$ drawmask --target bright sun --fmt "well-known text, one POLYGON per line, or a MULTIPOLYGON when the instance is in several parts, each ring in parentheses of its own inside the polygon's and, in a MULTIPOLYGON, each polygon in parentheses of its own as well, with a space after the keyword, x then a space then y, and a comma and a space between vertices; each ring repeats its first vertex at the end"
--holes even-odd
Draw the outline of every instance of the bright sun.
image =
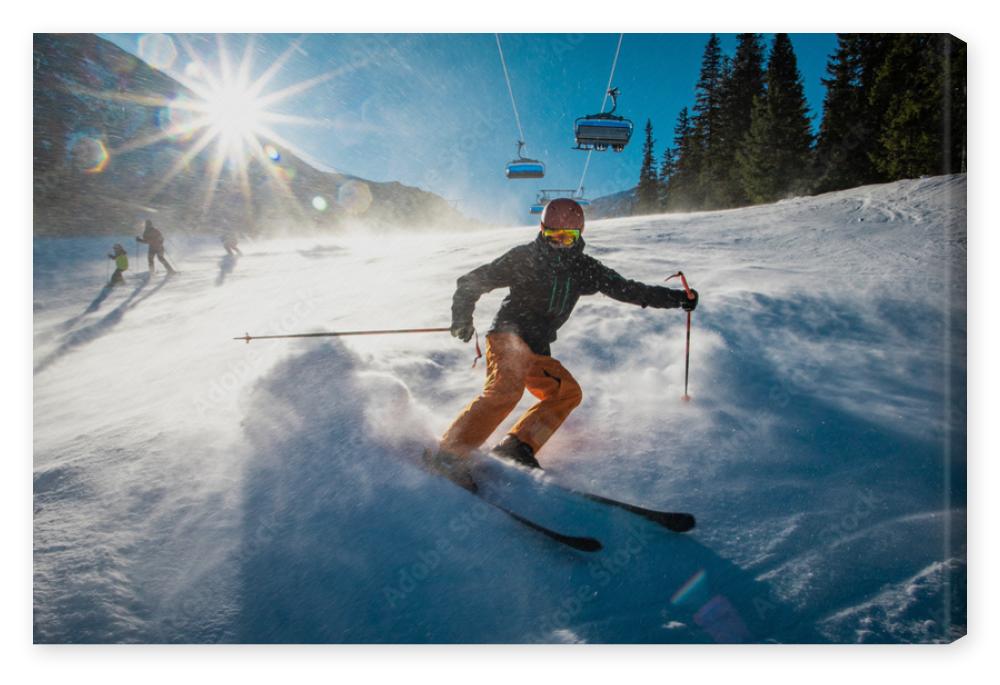
POLYGON ((254 144, 254 140, 263 133, 266 114, 261 102, 245 84, 238 82, 220 84, 217 88, 207 92, 204 98, 205 114, 209 122, 209 128, 218 136, 221 149, 229 161, 235 161, 242 157, 246 146, 254 144))
POLYGON ((265 92, 266 87, 278 74, 293 52, 299 48, 299 41, 293 42, 283 54, 255 77, 251 79, 254 37, 247 41, 241 61, 237 65, 232 63, 222 35, 217 37, 218 69, 210 69, 185 37, 177 37, 190 60, 185 68, 170 74, 187 89, 189 94, 171 100, 145 95, 108 91, 89 94, 111 100, 121 100, 159 108, 165 113, 159 133, 132 140, 111 152, 118 154, 142 148, 167 139, 186 142, 187 148, 170 169, 150 190, 150 199, 160 193, 176 176, 189 168, 192 161, 204 152, 209 154, 205 182, 204 209, 211 205, 219 179, 225 169, 239 182, 245 199, 249 202, 251 189, 248 168, 253 161, 258 162, 274 181, 291 197, 286 178, 278 170, 274 162, 280 155, 276 150, 283 148, 303 157, 309 158, 274 130, 274 124, 319 124, 318 120, 272 111, 275 105, 334 77, 344 70, 330 71, 277 90, 265 92))

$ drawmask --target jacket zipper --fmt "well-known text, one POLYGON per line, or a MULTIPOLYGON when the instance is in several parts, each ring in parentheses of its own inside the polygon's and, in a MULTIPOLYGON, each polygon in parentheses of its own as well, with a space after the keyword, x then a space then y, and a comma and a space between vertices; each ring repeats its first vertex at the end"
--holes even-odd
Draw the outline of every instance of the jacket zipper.
POLYGON ((560 315, 562 315, 569 297, 570 291, 571 279, 568 275, 567 279, 564 296, 562 302, 559 312, 560 315))
POLYGON ((555 297, 556 296, 558 280, 557 277, 554 277, 553 283, 550 295, 550 300, 547 308, 547 312, 551 312, 553 310, 555 297))

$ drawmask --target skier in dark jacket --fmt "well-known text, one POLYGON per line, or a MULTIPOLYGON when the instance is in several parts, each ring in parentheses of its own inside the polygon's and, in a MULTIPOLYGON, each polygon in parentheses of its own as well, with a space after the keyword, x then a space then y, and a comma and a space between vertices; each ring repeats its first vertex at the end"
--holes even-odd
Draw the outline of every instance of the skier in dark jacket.
POLYGON ((685 291, 643 284, 623 277, 583 251, 584 212, 573 199, 563 198, 552 200, 545 208, 539 234, 533 242, 513 248, 493 262, 480 267, 459 278, 453 300, 451 334, 466 343, 474 335, 473 314, 476 302, 484 294, 498 288, 510 288, 486 337, 487 378, 483 392, 464 409, 443 436, 438 454, 430 465, 467 485, 468 477, 464 458, 482 445, 518 403, 526 388, 540 400, 522 416, 493 452, 524 465, 540 469, 535 455, 583 398, 580 386, 568 371, 551 355, 550 346, 581 296, 602 293, 614 299, 643 307, 695 309, 698 302, 696 291, 690 300, 685 291))
POLYGON ((154 257, 157 258, 166 269, 168 274, 177 273, 165 258, 164 238, 161 232, 155 228, 151 220, 146 219, 143 235, 136 238, 137 242, 148 244, 148 268, 151 273, 155 273, 155 268, 154 257))

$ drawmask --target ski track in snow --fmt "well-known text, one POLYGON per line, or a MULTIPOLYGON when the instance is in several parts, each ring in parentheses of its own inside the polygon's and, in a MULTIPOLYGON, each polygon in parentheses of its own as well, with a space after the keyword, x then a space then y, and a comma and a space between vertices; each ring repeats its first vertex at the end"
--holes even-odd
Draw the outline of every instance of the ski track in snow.
MULTIPOLYGON (((682 404, 684 319, 679 312, 634 308, 600 296, 584 298, 552 349, 583 385, 584 402, 539 456, 552 477, 569 485, 654 507, 693 511, 700 523, 690 535, 672 535, 621 511, 581 510, 576 534, 598 534, 606 550, 591 556, 560 547, 404 461, 430 442, 481 388, 483 369, 470 370, 473 352, 444 334, 240 343, 233 336, 298 331, 447 326, 455 278, 534 236, 527 227, 459 234, 351 234, 246 243, 242 259, 222 257, 219 244, 166 228, 168 252, 182 275, 144 277, 145 255, 133 256, 125 287, 103 292, 104 255, 117 237, 35 240, 34 533, 35 641, 484 642, 946 641, 964 634, 965 352, 965 176, 903 181, 745 209, 600 221, 587 226, 588 251, 628 277, 654 284, 682 267, 702 296, 692 334, 691 404, 682 404)), ((475 323, 485 330, 505 292, 497 291, 480 300, 475 323)))

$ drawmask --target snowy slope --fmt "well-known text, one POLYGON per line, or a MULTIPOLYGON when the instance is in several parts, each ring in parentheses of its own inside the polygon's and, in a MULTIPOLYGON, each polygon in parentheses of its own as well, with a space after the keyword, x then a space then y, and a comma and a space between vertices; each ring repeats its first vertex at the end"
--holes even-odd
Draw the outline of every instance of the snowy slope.
MULTIPOLYGON (((167 240, 181 276, 144 278, 136 259, 126 287, 102 293, 108 238, 35 240, 35 635, 37 641, 513 641, 947 641, 964 633, 965 495, 965 176, 904 181, 740 210, 595 221, 587 227, 588 252, 630 277, 654 283, 682 267, 703 297, 694 321, 690 404, 682 403, 684 316, 677 311, 643 310, 599 296, 583 299, 553 350, 582 383, 585 401, 539 456, 554 479, 646 505, 696 512, 700 526, 689 535, 671 535, 622 512, 581 514, 580 529, 600 531, 606 550, 592 556, 563 548, 401 460, 435 438, 482 385, 483 368, 470 369, 473 351, 444 334, 243 343, 230 340, 240 334, 448 325, 455 277, 534 236, 528 228, 435 235, 358 235, 246 244, 243 259, 227 261, 217 243, 167 240)), ((479 302, 476 323, 485 330, 503 294, 495 291, 479 302)))

